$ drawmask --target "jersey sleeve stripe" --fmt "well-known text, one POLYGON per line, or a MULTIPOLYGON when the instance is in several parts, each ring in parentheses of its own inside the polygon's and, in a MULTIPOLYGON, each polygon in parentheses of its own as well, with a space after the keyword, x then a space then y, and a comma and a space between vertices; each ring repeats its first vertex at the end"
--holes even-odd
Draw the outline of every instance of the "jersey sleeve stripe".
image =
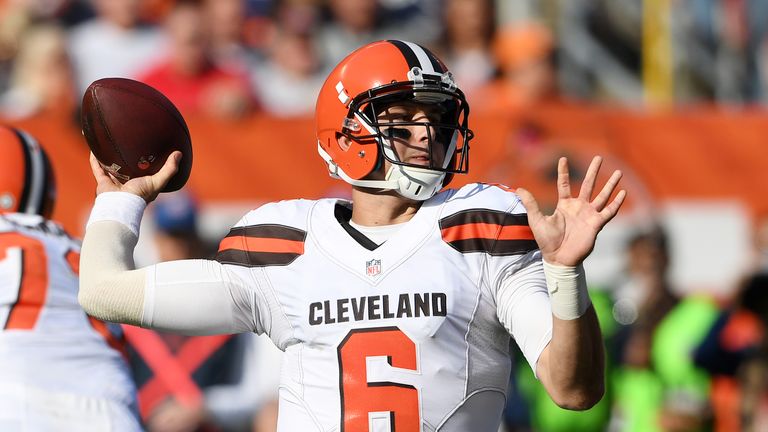
POLYGON ((498 240, 534 240, 534 236, 530 227, 526 226, 510 225, 512 226, 504 226, 499 233, 498 240))
POLYGON ((456 250, 463 253, 480 252, 487 253, 494 256, 502 256, 523 254, 538 248, 528 223, 527 214, 511 214, 503 211, 484 209, 472 209, 453 214, 440 220, 441 233, 443 240, 456 250))
POLYGON ((474 239, 458 240, 447 243, 452 247, 462 253, 482 252, 494 256, 498 256, 521 255, 539 248, 535 240, 503 240, 495 241, 491 239, 483 238, 472 238, 474 239))
POLYGON ((289 264, 304 253, 304 242, 308 232, 292 227, 275 224, 262 224, 233 228, 227 236, 221 241, 216 260, 223 264, 230 264, 248 267, 257 267, 289 264))
POLYGON ((240 236, 249 237, 270 238, 288 240, 299 241, 303 242, 306 238, 306 231, 301 230, 296 228, 282 225, 272 224, 263 224, 261 225, 254 225, 239 227, 235 227, 231 229, 227 237, 231 237, 240 236))
POLYGON ((507 226, 511 225, 518 226, 528 226, 527 214, 511 214, 503 211, 483 209, 472 209, 459 212, 446 217, 440 220, 440 225, 441 229, 467 224, 478 223, 493 224, 507 226))
POLYGON ((242 250, 229 249, 219 252, 215 259, 222 264, 229 264, 247 267, 259 267, 283 265, 287 265, 291 263, 301 255, 296 253, 278 253, 250 252, 242 250))
POLYGON ((495 224, 475 223, 471 223, 442 229, 441 231, 444 240, 448 242, 459 240, 465 240, 475 238, 492 239, 497 238, 500 240, 531 240, 534 238, 532 232, 528 226, 522 226, 516 225, 504 226, 495 224))
POLYGON ((242 250, 249 252, 293 253, 298 254, 303 254, 304 250, 304 242, 270 238, 263 238, 240 236, 228 236, 220 242, 219 252, 230 249, 242 250))

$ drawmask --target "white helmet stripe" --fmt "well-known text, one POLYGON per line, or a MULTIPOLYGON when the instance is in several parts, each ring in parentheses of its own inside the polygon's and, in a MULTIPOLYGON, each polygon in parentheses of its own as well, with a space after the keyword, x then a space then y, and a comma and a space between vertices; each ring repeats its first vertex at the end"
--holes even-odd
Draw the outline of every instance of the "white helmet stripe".
POLYGON ((26 168, 27 173, 26 177, 28 181, 25 186, 26 203, 25 208, 20 208, 19 212, 30 214, 39 214, 42 209, 46 184, 45 173, 46 168, 43 154, 36 140, 30 135, 23 131, 17 129, 20 138, 24 146, 24 150, 28 164, 26 168))
POLYGON ((411 49, 416 56, 420 64, 420 67, 424 73, 435 75, 442 75, 442 72, 436 71, 431 60, 425 50, 420 46, 414 43, 406 41, 401 41, 411 49))

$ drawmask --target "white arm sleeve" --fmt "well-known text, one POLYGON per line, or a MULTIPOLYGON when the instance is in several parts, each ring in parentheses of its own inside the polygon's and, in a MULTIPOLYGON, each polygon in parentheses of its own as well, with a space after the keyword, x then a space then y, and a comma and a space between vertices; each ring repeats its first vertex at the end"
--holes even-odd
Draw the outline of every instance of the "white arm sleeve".
POLYGON ((262 332, 255 301, 258 287, 248 287, 239 277, 218 262, 205 260, 172 261, 134 271, 133 252, 138 236, 138 227, 145 204, 141 198, 123 191, 99 194, 88 223, 81 253, 79 301, 86 312, 100 319, 192 334, 233 333, 247 331, 262 332))
POLYGON ((263 327, 259 323, 256 305, 255 291, 251 289, 236 275, 220 263, 210 260, 185 260, 166 262, 147 267, 142 326, 165 331, 173 331, 193 335, 251 332, 263 333, 263 327))
POLYGON ((500 321, 515 340, 535 374, 537 361, 541 353, 550 341, 552 336, 552 317, 551 306, 539 251, 534 251, 521 258, 502 273, 496 297, 497 315, 500 321))

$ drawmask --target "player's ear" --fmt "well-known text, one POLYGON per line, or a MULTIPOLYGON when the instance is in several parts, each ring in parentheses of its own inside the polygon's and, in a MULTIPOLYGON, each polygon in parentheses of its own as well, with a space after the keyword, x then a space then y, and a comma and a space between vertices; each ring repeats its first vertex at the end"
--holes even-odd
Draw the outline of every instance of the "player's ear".
POLYGON ((341 133, 337 134, 337 141, 339 145, 339 146, 343 151, 347 151, 351 145, 351 139, 347 136, 341 133))

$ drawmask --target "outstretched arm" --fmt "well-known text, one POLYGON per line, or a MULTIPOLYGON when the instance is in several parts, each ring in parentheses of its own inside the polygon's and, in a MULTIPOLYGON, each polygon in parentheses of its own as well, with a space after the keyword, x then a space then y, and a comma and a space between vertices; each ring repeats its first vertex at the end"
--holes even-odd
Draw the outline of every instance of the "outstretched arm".
POLYGON ((558 203, 553 215, 543 215, 534 197, 524 189, 516 190, 527 210, 529 223, 542 254, 546 279, 552 305, 553 319, 552 339, 540 356, 537 365, 537 375, 553 400, 562 407, 572 409, 588 409, 600 400, 604 392, 604 353, 603 342, 596 314, 589 300, 582 263, 594 247, 597 234, 617 213, 626 196, 626 192, 621 189, 613 201, 608 202, 621 177, 621 171, 615 171, 595 198, 591 198, 602 159, 595 156, 587 172, 578 197, 571 197, 569 173, 566 158, 560 158, 558 165, 558 203))
POLYGON ((241 280, 215 261, 201 260, 189 260, 169 262, 134 270, 133 253, 138 237, 138 228, 146 203, 154 199, 170 177, 175 173, 180 153, 175 152, 157 174, 132 180, 123 185, 109 176, 91 155, 91 167, 97 182, 97 197, 85 235, 81 255, 79 303, 87 313, 101 319, 190 334, 231 333, 245 331, 258 331, 253 310, 252 292, 245 287, 241 280))

